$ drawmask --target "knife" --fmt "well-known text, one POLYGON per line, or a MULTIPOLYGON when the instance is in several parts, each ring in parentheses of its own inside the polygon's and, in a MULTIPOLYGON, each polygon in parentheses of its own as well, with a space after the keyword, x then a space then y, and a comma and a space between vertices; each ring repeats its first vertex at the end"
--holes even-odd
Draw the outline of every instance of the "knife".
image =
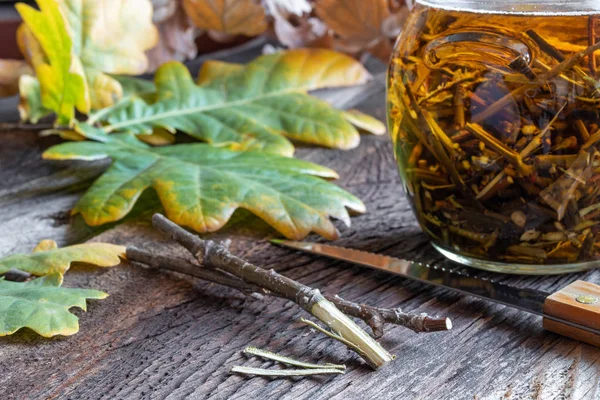
POLYGON ((308 253, 348 262, 397 275, 428 284, 443 287, 462 294, 466 294, 514 308, 542 317, 544 328, 559 334, 600 347, 600 286, 588 282, 578 281, 553 294, 534 289, 518 288, 485 279, 471 277, 464 272, 452 267, 450 260, 440 265, 433 265, 324 244, 278 240, 272 240, 274 244, 308 253))

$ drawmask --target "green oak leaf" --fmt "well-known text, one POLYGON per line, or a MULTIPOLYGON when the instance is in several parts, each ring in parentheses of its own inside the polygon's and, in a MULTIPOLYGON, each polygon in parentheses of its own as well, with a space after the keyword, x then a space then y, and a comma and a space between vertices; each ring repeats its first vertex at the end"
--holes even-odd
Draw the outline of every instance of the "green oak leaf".
POLYGON ((78 307, 86 311, 86 299, 105 299, 107 294, 96 290, 82 289, 62 288, 62 274, 56 272, 46 276, 26 282, 12 282, 0 279, 0 336, 10 335, 22 328, 29 328, 44 337, 51 337, 57 335, 73 335, 79 331, 78 318, 68 311, 72 307, 78 307))
POLYGON ((32 254, 14 254, 4 258, 0 259, 0 275, 5 273, 13 268, 21 270, 37 276, 42 276, 57 273, 63 274, 69 269, 72 262, 79 262, 104 267, 110 267, 118 265, 121 262, 119 257, 124 258, 125 251, 125 247, 106 243, 87 243, 60 248, 57 248, 56 243, 52 241, 42 241, 34 250, 32 254))
POLYGON ((111 167, 92 186, 76 205, 73 213, 81 213, 88 224, 97 225, 120 220, 130 211, 144 190, 154 188, 169 218, 175 222, 201 232, 213 232, 224 226, 237 208, 244 208, 255 214, 286 236, 293 239, 301 239, 313 231, 329 239, 336 239, 339 233, 329 218, 333 217, 350 224, 347 208, 357 212, 365 212, 365 207, 359 199, 320 177, 337 178, 335 171, 305 161, 252 151, 241 152, 200 143, 152 148, 128 134, 107 135, 99 129, 86 126, 86 136, 94 141, 65 143, 52 147, 44 153, 44 158, 62 160, 95 160, 110 157, 113 161, 111 167))
MULTIPOLYGON (((224 81, 230 79, 231 75, 239 74, 244 68, 243 64, 232 63, 216 60, 209 60, 203 64, 198 76, 197 83, 203 85, 210 85, 217 86, 222 85, 224 81)), ((356 110, 350 110, 342 113, 342 116, 353 125, 367 132, 377 135, 382 135, 386 133, 387 129, 384 123, 369 115, 356 110)))
POLYGON ((364 83, 370 76, 361 64, 348 56, 328 50, 316 49, 299 49, 260 57, 243 67, 225 67, 219 79, 212 79, 197 86, 184 64, 172 61, 159 68, 155 76, 156 96, 154 101, 134 96, 125 99, 111 107, 91 114, 88 125, 103 122, 104 132, 122 132, 138 134, 150 134, 156 126, 174 132, 180 130, 196 138, 214 144, 241 144, 243 148, 250 148, 287 156, 293 155, 294 147, 289 140, 335 148, 348 149, 356 147, 361 141, 357 130, 345 117, 344 112, 333 108, 328 103, 306 94, 310 90, 328 87, 338 87, 364 83))

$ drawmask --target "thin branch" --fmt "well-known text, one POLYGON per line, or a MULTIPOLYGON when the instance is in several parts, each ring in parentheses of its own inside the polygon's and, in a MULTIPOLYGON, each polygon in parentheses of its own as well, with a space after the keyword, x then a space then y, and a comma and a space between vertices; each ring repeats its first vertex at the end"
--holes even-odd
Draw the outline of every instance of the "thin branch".
MULTIPOLYGON (((423 314, 404 313, 400 308, 392 309, 378 308, 352 302, 337 296, 324 295, 326 299, 333 303, 343 312, 353 317, 361 319, 371 327, 374 338, 381 338, 384 333, 384 324, 388 323, 406 327, 416 332, 434 332, 450 330, 452 326, 451 321, 447 318, 433 318, 423 314)), ((259 298, 263 295, 276 295, 258 286, 249 284, 231 275, 218 270, 204 268, 197 264, 192 264, 190 261, 174 257, 168 257, 141 250, 130 246, 127 250, 127 259, 131 262, 143 264, 153 269, 171 271, 183 274, 238 290, 244 294, 259 298)))
POLYGON ((20 123, 0 123, 0 132, 13 131, 28 131, 37 132, 54 128, 54 125, 50 124, 28 124, 18 122, 20 123))
POLYGON ((154 227, 171 237, 193 254, 196 259, 207 268, 219 269, 236 277, 247 283, 259 286, 278 296, 294 302, 320 320, 341 337, 350 342, 370 366, 376 369, 385 365, 392 361, 393 357, 379 344, 321 294, 319 290, 307 286, 279 274, 273 270, 267 270, 247 262, 232 254, 226 246, 210 241, 205 241, 185 230, 162 215, 156 213, 152 219, 154 227))
POLYGON ((452 324, 450 318, 435 318, 431 317, 426 314, 416 314, 403 312, 401 308, 389 309, 373 307, 363 304, 358 304, 345 300, 338 296, 326 297, 342 311, 347 314, 362 319, 372 328, 374 336, 378 338, 382 337, 384 333, 383 331, 384 323, 388 323, 403 326, 412 330, 417 333, 446 331, 452 329, 452 324))
POLYGON ((269 294, 269 292, 256 286, 248 284, 237 278, 217 270, 208 269, 192 263, 186 260, 175 257, 168 257, 152 253, 132 247, 126 249, 127 259, 130 261, 140 263, 157 270, 168 270, 190 276, 235 289, 247 295, 255 294, 264 295, 269 294))

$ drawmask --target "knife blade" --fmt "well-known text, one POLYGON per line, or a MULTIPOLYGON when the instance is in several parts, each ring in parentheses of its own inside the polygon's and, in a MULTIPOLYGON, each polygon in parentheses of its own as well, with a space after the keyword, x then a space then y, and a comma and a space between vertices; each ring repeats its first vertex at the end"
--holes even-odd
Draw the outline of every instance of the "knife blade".
MULTIPOLYGON (((325 244, 279 240, 272 240, 274 244, 312 254, 348 262, 397 275, 431 285, 443 287, 458 293, 473 296, 527 312, 542 317, 546 320, 579 331, 583 331, 582 335, 592 335, 592 344, 599 345, 600 341, 600 301, 597 309, 592 308, 594 319, 588 324, 589 314, 584 317, 574 320, 548 312, 548 300, 563 293, 553 294, 534 289, 518 288, 490 280, 472 277, 451 266, 455 263, 447 261, 439 265, 432 265, 408 260, 325 244)), ((582 293, 572 300, 589 296, 589 293, 582 293)), ((575 337, 580 340, 590 342, 590 338, 575 337)), ((573 334, 558 332, 564 335, 573 337, 573 334)), ((588 312, 590 307, 585 307, 588 312)), ((571 297, 576 296, 571 293, 571 297)))

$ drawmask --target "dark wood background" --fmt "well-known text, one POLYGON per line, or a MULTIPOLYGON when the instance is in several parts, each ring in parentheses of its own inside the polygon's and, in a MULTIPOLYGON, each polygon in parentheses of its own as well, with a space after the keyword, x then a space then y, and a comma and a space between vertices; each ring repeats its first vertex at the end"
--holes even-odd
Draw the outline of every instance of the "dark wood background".
MULTIPOLYGON (((449 333, 417 334, 400 327, 389 327, 381 343, 398 357, 389 367, 374 373, 342 345, 305 328, 298 321, 304 314, 294 305, 278 299, 250 300, 230 290, 168 274, 150 272, 125 264, 113 269, 75 267, 66 275, 65 286, 94 288, 110 292, 108 300, 89 302, 88 312, 75 311, 80 317, 80 332, 73 337, 44 339, 25 329, 0 341, 0 399, 312 399, 600 399, 600 350, 542 330, 540 319, 518 311, 347 264, 329 261, 276 248, 265 240, 276 235, 264 223, 242 212, 217 237, 231 237, 236 254, 330 293, 366 303, 451 317, 455 328, 449 333), (343 363, 350 367, 344 376, 297 379, 248 378, 228 374, 233 365, 267 367, 271 364, 243 356, 241 352, 248 344, 309 361, 343 363)), ((59 140, 24 132, 5 131, 0 134, 0 255, 30 251, 40 239, 53 238, 63 245, 88 239, 155 248, 182 255, 181 250, 150 230, 147 211, 141 210, 136 219, 101 229, 90 229, 77 217, 69 219, 69 209, 108 163, 62 163, 41 161, 40 153, 59 140)), ((352 228, 340 227, 343 237, 338 244, 398 256, 434 259, 439 257, 420 232, 402 191, 387 137, 364 136, 360 148, 348 152, 311 148, 300 149, 297 156, 336 169, 341 177, 339 184, 363 199, 370 211, 353 219, 352 228)), ((384 119, 385 66, 375 62, 368 63, 376 78, 364 87, 319 93, 323 97, 344 108, 355 107, 384 119)), ((548 277, 493 277, 513 284, 555 292, 578 278, 600 283, 599 271, 572 275, 548 277)), ((263 43, 259 41, 211 57, 243 62, 258 55, 263 43)), ((15 119, 14 100, 3 101, 2 119, 15 119)))

